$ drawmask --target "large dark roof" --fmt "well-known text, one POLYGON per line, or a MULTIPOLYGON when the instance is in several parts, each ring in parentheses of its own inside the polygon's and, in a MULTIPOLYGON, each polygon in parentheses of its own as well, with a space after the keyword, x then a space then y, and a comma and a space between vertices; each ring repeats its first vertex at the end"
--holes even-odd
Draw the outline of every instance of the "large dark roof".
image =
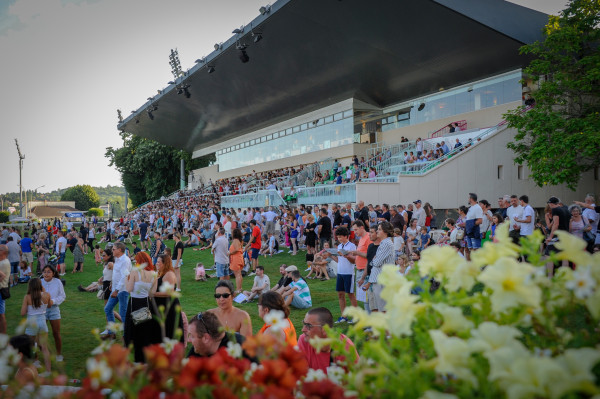
POLYGON ((524 66, 529 61, 518 53, 519 46, 542 38, 541 30, 547 21, 547 15, 501 0, 340 0, 279 0, 273 5, 269 14, 259 16, 252 22, 254 32, 261 32, 263 37, 257 44, 253 42, 249 26, 240 37, 240 41, 248 45, 249 62, 243 64, 238 57, 235 36, 224 43, 223 48, 210 54, 206 63, 197 64, 185 78, 192 97, 186 98, 173 84, 153 99, 159 103, 152 121, 145 111, 150 103, 146 103, 119 125, 120 129, 189 151, 197 150, 349 98, 355 98, 382 107, 458 85, 524 66), (215 73, 207 74, 207 65, 215 66, 215 73))

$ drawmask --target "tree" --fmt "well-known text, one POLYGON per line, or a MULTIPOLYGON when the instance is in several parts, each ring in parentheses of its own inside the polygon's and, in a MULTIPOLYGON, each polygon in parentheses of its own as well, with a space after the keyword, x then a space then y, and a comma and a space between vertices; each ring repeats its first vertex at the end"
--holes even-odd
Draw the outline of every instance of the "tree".
POLYGON ((514 141, 507 145, 516 153, 515 163, 526 163, 531 171, 531 176, 538 186, 565 184, 571 189, 575 190, 583 173, 600 166, 600 2, 596 0, 571 0, 559 16, 551 16, 545 28, 545 40, 521 47, 521 52, 535 57, 523 72, 539 83, 539 89, 533 92, 535 106, 525 113, 522 106, 505 115, 510 127, 515 127, 518 131, 514 141))
POLYGON ((121 174, 121 178, 133 205, 137 206, 149 200, 154 200, 171 193, 179 188, 180 170, 180 160, 184 158, 186 169, 186 175, 192 170, 200 167, 207 166, 209 161, 214 159, 214 155, 207 157, 192 160, 190 153, 176 149, 170 146, 164 145, 152 140, 126 133, 120 133, 123 140, 123 147, 116 149, 108 146, 105 155, 109 160, 109 166, 114 166, 121 174))
POLYGON ((69 188, 63 193, 61 197, 61 201, 75 201, 75 207, 79 210, 86 211, 91 208, 98 207, 99 205, 99 197, 95 190, 91 186, 87 185, 78 185, 69 188))
POLYGON ((100 217, 104 216, 104 212, 102 209, 98 208, 90 208, 88 211, 86 216, 96 216, 100 217))

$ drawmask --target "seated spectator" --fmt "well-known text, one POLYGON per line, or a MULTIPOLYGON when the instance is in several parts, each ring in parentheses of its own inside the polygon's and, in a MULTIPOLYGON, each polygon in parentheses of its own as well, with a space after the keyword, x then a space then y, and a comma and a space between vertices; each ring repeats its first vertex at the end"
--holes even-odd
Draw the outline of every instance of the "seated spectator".
POLYGON ((21 261, 20 263, 19 272, 19 276, 18 283, 27 283, 30 279, 32 277, 32 273, 31 268, 29 265, 27 261, 21 261))
POLYGON ((189 240, 188 240, 183 243, 185 247, 189 247, 198 246, 200 241, 198 237, 194 234, 193 230, 188 230, 189 240))
POLYGON ((268 276, 264 272, 264 267, 260 265, 256 267, 256 274, 254 280, 253 286, 250 291, 243 291, 243 294, 247 297, 246 302, 249 302, 270 290, 270 280, 268 276))
MULTIPOLYGON (((284 288, 288 286, 292 281, 291 275, 288 274, 292 273, 287 271, 288 267, 286 264, 282 264, 279 269, 281 277, 277 284, 270 291, 274 291, 279 293, 280 295, 282 293, 284 288)), ((290 270, 297 270, 297 266, 289 266, 290 270)))
POLYGON ((258 314, 263 320, 272 311, 278 311, 283 312, 287 326, 281 329, 275 330, 265 320, 265 323, 258 333, 263 334, 270 335, 293 346, 297 346, 297 337, 295 328, 289 317, 290 312, 289 308, 285 303, 283 298, 279 293, 272 291, 263 293, 259 298, 258 303, 258 314))
POLYGON ((461 147, 462 145, 462 144, 459 139, 460 138, 456 138, 456 142, 454 146, 454 149, 457 149, 461 147))
POLYGON ((422 226, 424 227, 421 227, 421 234, 420 234, 418 247, 419 251, 422 251, 430 245, 431 241, 431 236, 428 234, 426 226, 422 226))
POLYGON ((220 280, 215 287, 215 292, 214 296, 217 303, 217 307, 207 311, 215 314, 221 323, 227 331, 238 332, 244 336, 252 336, 252 326, 250 317, 248 313, 233 306, 233 299, 234 291, 233 284, 228 280, 220 280))
POLYGON ((284 288, 283 296, 285 300, 286 305, 295 307, 299 309, 304 309, 312 307, 312 301, 309 288, 306 282, 302 279, 298 270, 295 270, 291 273, 293 281, 285 290, 284 288))
MULTIPOLYGON (((303 322, 302 334, 298 340, 298 348, 305 356, 308 362, 309 368, 327 373, 327 368, 333 363, 345 362, 345 357, 332 351, 331 346, 324 346, 318 351, 309 343, 310 339, 317 338, 327 338, 327 334, 324 328, 326 325, 333 328, 333 317, 329 309, 322 307, 310 309, 305 316, 303 322)), ((345 343, 346 351, 352 348, 355 354, 355 362, 358 362, 359 357, 354 344, 350 339, 341 333, 340 338, 345 343)))

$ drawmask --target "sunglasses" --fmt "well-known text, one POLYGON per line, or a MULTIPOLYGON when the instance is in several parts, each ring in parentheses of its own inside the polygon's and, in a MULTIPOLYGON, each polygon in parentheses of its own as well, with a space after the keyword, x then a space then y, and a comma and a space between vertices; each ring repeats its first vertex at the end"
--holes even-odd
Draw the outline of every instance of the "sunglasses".
POLYGON ((304 327, 305 327, 310 330, 311 329, 314 327, 322 327, 322 325, 310 324, 311 323, 302 322, 304 327))
POLYGON ((214 294, 214 296, 217 300, 218 299, 222 297, 226 299, 230 297, 233 294, 227 293, 223 293, 225 294, 214 294))
POLYGON ((203 313, 201 312, 199 312, 196 317, 196 319, 200 321, 203 325, 206 331, 208 332, 208 330, 205 323, 203 319, 203 313))

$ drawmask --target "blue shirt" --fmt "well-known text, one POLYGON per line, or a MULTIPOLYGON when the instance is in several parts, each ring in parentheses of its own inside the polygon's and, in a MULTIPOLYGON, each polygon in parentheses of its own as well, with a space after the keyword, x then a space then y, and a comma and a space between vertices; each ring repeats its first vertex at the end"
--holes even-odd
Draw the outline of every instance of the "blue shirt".
POLYGON ((20 243, 22 252, 24 253, 28 253, 32 252, 31 243, 32 245, 32 241, 29 237, 25 237, 21 239, 20 243))

